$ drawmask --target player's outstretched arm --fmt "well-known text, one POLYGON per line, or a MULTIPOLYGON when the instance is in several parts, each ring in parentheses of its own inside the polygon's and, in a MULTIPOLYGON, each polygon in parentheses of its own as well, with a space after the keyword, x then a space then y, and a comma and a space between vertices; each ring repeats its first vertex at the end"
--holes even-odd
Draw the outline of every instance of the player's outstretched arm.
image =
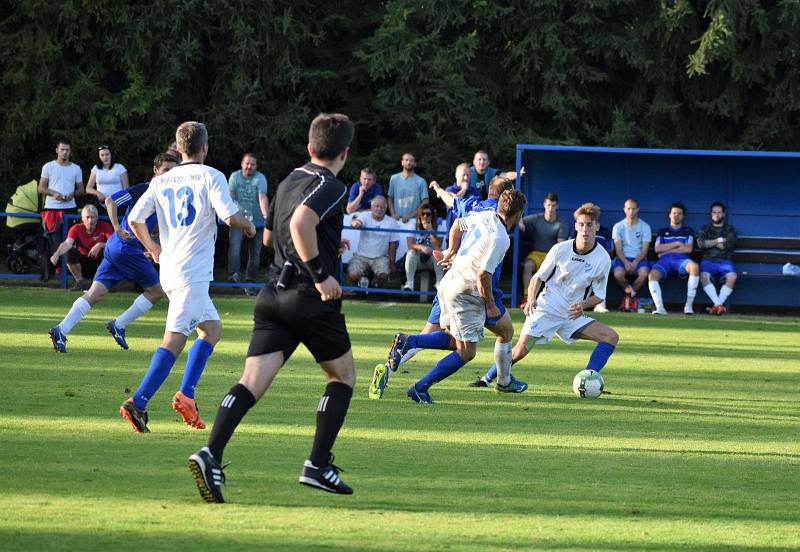
POLYGON ((245 218, 241 211, 237 211, 235 214, 225 219, 225 222, 229 227, 242 229, 245 235, 249 238, 255 237, 256 230, 254 224, 249 220, 245 218))

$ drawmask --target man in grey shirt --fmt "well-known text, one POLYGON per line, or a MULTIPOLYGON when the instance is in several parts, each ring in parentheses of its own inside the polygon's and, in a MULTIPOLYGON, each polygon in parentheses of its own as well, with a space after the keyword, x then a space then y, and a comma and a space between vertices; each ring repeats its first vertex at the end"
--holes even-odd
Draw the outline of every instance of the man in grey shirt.
POLYGON ((529 215, 523 218, 519 225, 522 241, 533 245, 524 262, 522 287, 523 291, 522 305, 527 302, 526 294, 531 277, 538 269, 552 246, 567 239, 569 234, 569 228, 566 222, 557 216, 558 200, 558 195, 552 191, 546 194, 543 204, 544 213, 529 215))

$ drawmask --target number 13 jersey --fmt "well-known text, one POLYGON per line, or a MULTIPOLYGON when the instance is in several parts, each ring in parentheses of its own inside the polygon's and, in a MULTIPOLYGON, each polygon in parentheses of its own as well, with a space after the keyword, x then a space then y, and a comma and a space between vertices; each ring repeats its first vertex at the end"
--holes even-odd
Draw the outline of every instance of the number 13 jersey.
POLYGON ((231 197, 226 178, 221 172, 211 167, 195 162, 185 162, 152 180, 148 189, 132 209, 128 217, 128 221, 143 222, 155 211, 157 217, 162 251, 160 257, 160 281, 164 290, 172 290, 196 282, 205 282, 213 280, 213 262, 217 229, 217 215, 224 221, 240 210, 231 197))

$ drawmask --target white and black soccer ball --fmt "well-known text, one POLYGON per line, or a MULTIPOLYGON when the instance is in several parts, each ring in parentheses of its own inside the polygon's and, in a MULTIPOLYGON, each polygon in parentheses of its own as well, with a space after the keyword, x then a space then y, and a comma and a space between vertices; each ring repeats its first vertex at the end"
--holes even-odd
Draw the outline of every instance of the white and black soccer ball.
POLYGON ((578 373, 573 380, 573 391, 577 397, 591 399, 597 398, 602 394, 604 387, 604 381, 601 375, 597 371, 585 369, 578 373))

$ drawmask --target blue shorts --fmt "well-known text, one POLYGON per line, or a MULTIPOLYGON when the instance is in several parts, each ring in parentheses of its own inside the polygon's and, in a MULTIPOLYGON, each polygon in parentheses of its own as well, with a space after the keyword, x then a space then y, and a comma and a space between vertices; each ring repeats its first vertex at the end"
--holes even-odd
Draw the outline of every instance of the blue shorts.
POLYGON ((158 273, 150 261, 141 250, 133 249, 122 249, 110 248, 105 253, 103 260, 97 270, 94 279, 104 285, 107 289, 111 289, 116 283, 125 280, 137 283, 144 288, 149 288, 159 283, 159 277, 158 273))
POLYGON ((688 274, 686 267, 691 259, 684 256, 678 256, 674 254, 669 254, 662 257, 655 263, 652 266, 652 270, 657 270, 661 273, 663 277, 668 277, 671 272, 675 272, 681 277, 686 277, 688 274))
MULTIPOLYGON (((650 269, 651 266, 648 260, 645 258, 638 263, 636 267, 636 271, 642 268, 650 269)), ((613 262, 612 269, 620 268, 624 268, 622 261, 618 257, 613 262)), ((633 261, 635 257, 625 257, 629 261, 633 261)))
MULTIPOLYGON (((491 326, 495 326, 499 320, 503 317, 506 312, 506 308, 503 304, 503 291, 498 289, 493 289, 493 295, 495 304, 500 311, 500 316, 492 318, 487 318, 486 325, 491 326)), ((439 325, 441 312, 437 294, 434 298, 427 322, 433 324, 439 325)))
POLYGON ((735 273, 736 271, 734 266, 731 261, 725 260, 718 261, 706 260, 701 261, 700 269, 701 273, 708 273, 713 277, 718 275, 723 276, 727 275, 729 273, 735 273))

